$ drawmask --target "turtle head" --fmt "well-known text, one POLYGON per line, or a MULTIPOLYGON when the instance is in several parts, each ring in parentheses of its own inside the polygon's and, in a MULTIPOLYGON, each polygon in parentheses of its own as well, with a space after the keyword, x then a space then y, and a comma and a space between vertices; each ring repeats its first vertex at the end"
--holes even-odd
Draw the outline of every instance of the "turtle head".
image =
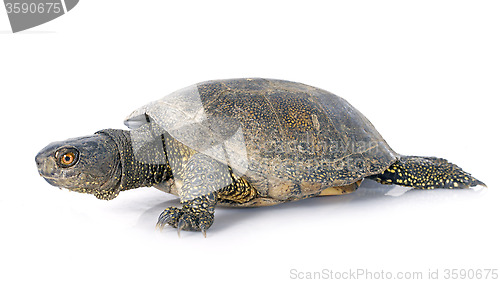
POLYGON ((98 198, 109 200, 115 198, 120 191, 121 166, 120 159, 120 154, 116 143, 110 136, 99 132, 93 135, 75 138, 49 144, 37 154, 36 159, 38 170, 41 176, 51 185, 77 192, 93 194, 98 198))

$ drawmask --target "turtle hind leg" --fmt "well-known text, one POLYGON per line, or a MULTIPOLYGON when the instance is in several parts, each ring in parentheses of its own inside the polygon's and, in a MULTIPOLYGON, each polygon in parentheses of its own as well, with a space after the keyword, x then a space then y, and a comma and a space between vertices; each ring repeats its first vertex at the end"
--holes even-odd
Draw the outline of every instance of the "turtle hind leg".
POLYGON ((445 159, 433 157, 403 156, 385 171, 380 174, 367 177, 383 184, 393 184, 412 187, 419 189, 424 189, 445 188, 449 189, 462 188, 468 188, 480 185, 485 186, 484 183, 476 179, 456 165, 449 162, 445 159))

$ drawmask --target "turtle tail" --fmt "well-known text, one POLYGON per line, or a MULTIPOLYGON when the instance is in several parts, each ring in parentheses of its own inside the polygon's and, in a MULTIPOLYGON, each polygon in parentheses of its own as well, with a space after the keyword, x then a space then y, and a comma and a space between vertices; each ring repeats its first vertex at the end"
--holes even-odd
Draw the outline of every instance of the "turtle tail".
POLYGON ((420 189, 448 188, 446 189, 467 188, 479 185, 486 186, 484 183, 473 177, 456 165, 447 161, 446 159, 433 157, 401 156, 398 160, 382 173, 367 177, 383 184, 393 184, 412 187, 420 189))

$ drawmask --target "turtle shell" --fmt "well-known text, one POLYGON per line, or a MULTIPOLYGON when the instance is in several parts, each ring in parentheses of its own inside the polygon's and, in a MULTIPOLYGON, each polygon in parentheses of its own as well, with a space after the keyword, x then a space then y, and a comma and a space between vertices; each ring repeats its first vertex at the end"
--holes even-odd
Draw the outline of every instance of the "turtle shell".
MULTIPOLYGON (((165 133, 194 152, 202 153, 232 168, 232 172, 239 176, 244 176, 256 186, 268 186, 282 181, 320 183, 325 187, 340 186, 351 184, 367 176, 382 172, 395 162, 398 155, 393 151, 367 118, 345 100, 327 91, 300 83, 280 80, 251 78, 202 82, 177 91, 136 110, 126 119, 125 124, 132 129, 132 138, 138 149, 144 141, 158 140, 158 147, 164 146, 165 133)), ((162 160, 143 153, 142 160, 162 160)))

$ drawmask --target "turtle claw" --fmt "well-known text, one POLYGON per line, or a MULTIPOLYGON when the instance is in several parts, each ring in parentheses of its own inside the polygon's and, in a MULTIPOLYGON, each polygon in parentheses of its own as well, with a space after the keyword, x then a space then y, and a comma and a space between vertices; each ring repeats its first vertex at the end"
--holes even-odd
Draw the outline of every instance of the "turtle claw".
POLYGON ((180 239, 181 236, 181 230, 182 230, 184 226, 183 224, 185 223, 180 223, 180 224, 177 229, 177 234, 180 239))
POLYGON ((162 231, 165 226, 168 225, 177 228, 177 233, 179 237, 182 230, 191 231, 201 231, 204 237, 206 238, 206 232, 208 228, 212 225, 213 221, 213 214, 206 211, 198 212, 187 206, 182 207, 184 208, 170 207, 164 210, 160 215, 157 222, 156 227, 162 231))
POLYGON ((165 226, 168 225, 173 225, 173 224, 178 222, 180 211, 178 208, 174 207, 169 207, 162 212, 159 217, 156 226, 157 229, 160 229, 161 232, 165 226))
POLYGON ((179 238, 180 238, 181 232, 186 226, 187 228, 187 224, 183 217, 181 217, 178 222, 177 225, 177 233, 179 238))
POLYGON ((206 230, 207 229, 202 228, 201 231, 205 239, 207 237, 206 230))
POLYGON ((158 230, 163 231, 164 225, 163 225, 159 223, 156 224, 156 229, 160 229, 158 230))

